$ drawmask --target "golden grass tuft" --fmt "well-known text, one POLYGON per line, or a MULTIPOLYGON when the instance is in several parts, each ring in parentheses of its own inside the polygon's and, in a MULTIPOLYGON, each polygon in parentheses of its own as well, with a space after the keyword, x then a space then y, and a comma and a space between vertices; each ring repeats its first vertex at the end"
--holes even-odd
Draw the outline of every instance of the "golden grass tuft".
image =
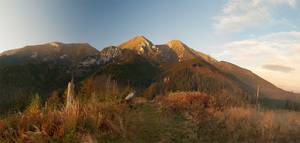
POLYGON ((193 105, 200 104, 206 107, 207 105, 208 107, 209 98, 206 94, 198 92, 178 92, 174 93, 170 93, 166 96, 159 96, 156 98, 157 102, 158 103, 162 106, 161 107, 175 111, 186 110, 190 109, 193 105))

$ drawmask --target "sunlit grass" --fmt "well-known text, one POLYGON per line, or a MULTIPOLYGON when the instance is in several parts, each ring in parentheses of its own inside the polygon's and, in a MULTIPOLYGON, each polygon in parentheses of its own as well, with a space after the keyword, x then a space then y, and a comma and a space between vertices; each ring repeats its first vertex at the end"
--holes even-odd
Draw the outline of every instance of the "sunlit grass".
POLYGON ((241 142, 265 142, 267 143, 298 142, 300 138, 300 112, 284 110, 268 110, 249 105, 241 106, 237 104, 231 104, 233 99, 227 97, 217 96, 209 96, 205 94, 197 92, 176 92, 163 96, 159 96, 152 101, 148 101, 140 97, 136 99, 140 102, 132 102, 131 106, 119 99, 109 100, 98 99, 97 96, 91 96, 84 101, 76 100, 72 107, 66 109, 62 106, 53 104, 49 110, 45 106, 37 105, 41 103, 35 98, 26 111, 22 113, 10 115, 0 120, 0 142, 104 142, 206 142, 224 142, 228 143, 241 142), (225 99, 228 104, 224 104, 225 99))

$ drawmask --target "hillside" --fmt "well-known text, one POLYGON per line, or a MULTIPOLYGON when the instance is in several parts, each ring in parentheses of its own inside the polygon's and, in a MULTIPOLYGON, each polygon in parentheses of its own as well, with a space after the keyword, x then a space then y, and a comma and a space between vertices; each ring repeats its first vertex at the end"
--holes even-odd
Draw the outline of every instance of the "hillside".
POLYGON ((297 95, 297 94, 285 91, 277 87, 276 86, 260 77, 249 70, 242 68, 233 64, 227 62, 221 61, 216 64, 220 69, 225 71, 225 72, 234 76, 238 78, 238 79, 252 88, 256 89, 258 85, 260 88, 261 94, 272 98, 281 100, 288 99, 292 99, 299 95, 297 95))
MULTIPOLYGON (((0 57, 0 88, 1 86, 0 95, 0 103, 1 107, 0 111, 4 111, 8 109, 23 109, 30 100, 33 95, 37 94, 41 95, 42 99, 46 99, 54 91, 62 92, 72 76, 75 66, 84 58, 98 53, 99 52, 88 44, 74 44, 52 43, 32 46, 27 46, 23 48, 3 52, 0 57)), ((87 76, 85 75, 75 75, 78 76, 87 76)))
MULTIPOLYGON (((143 56, 146 58, 151 59, 160 65, 162 73, 157 79, 157 82, 153 84, 150 88, 153 88, 154 84, 159 84, 160 88, 168 85, 163 82, 163 80, 168 78, 168 76, 173 74, 176 76, 169 78, 172 79, 176 79, 170 83, 174 84, 179 81, 197 82, 202 80, 196 79, 194 75, 201 74, 206 78, 212 77, 212 79, 215 79, 214 84, 219 85, 216 83, 226 81, 230 81, 230 86, 225 86, 224 84, 222 88, 214 89, 212 85, 207 87, 213 88, 210 90, 220 91, 224 88, 226 90, 231 90, 232 86, 238 88, 245 93, 251 96, 256 95, 257 87, 260 86, 261 93, 263 97, 279 100, 296 100, 298 95, 294 93, 287 92, 279 88, 250 71, 235 65, 227 62, 221 61, 220 62, 208 55, 194 50, 179 40, 172 40, 162 45, 155 45, 150 41, 146 38, 142 36, 138 36, 120 45, 119 47, 133 50, 138 54, 143 56), (186 76, 177 76, 175 75, 182 75, 184 72, 191 72, 192 78, 183 78, 186 76), (210 77, 211 73, 211 69, 214 69, 214 75, 210 77), (145 52, 141 52, 141 48, 145 52), (196 66, 197 64, 203 66, 196 66), (180 71, 180 69, 184 70, 186 71, 180 71), (196 70, 190 70, 192 69, 198 69, 196 70), (182 78, 180 80, 177 78, 182 78)), ((188 89, 199 90, 201 91, 205 89, 205 87, 200 87, 201 84, 197 84, 193 87, 188 87, 188 89)), ((171 86, 173 87, 169 90, 183 90, 184 87, 171 86)), ((187 83, 191 86, 192 83, 187 83)), ((208 81, 204 83, 209 84, 208 81)), ((181 86, 187 86, 186 84, 181 86)))
MULTIPOLYGON (((3 109, 11 109, 9 108, 21 109, 25 106, 27 101, 35 94, 39 94, 44 101, 54 91, 58 91, 61 95, 67 83, 73 75, 78 85, 77 90, 81 89, 81 86, 88 82, 100 91, 107 86, 101 81, 108 79, 114 80, 120 88, 126 88, 138 91, 139 95, 152 98, 158 95, 174 91, 200 91, 212 95, 216 94, 237 95, 247 95, 248 99, 254 98, 257 90, 257 86, 260 86, 260 93, 262 98, 270 99, 282 102, 281 107, 285 106, 285 101, 297 102, 298 98, 296 94, 285 91, 277 87, 250 71, 227 62, 219 61, 206 54, 197 51, 189 47, 180 40, 172 40, 164 44, 156 45, 152 42, 143 36, 137 36, 117 46, 107 47, 99 51, 88 44, 67 44, 56 42, 39 45, 27 46, 23 48, 7 51, 0 54, 0 83, 1 87, 0 96, 2 103, 3 109)), ((95 89, 88 93, 96 92, 95 89)))

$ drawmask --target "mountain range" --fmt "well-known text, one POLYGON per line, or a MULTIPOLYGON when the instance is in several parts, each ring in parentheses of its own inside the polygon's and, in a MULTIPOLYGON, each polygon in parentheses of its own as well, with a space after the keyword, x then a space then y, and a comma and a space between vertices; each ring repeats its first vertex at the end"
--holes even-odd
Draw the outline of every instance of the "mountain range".
POLYGON ((194 50, 179 40, 173 40, 161 45, 156 45, 143 36, 137 36, 117 46, 111 46, 104 48, 100 51, 88 44, 84 43, 65 44, 65 43, 56 42, 39 45, 28 46, 18 49, 6 51, 0 54, 0 99, 1 111, 8 109, 22 109, 34 94, 39 94, 44 101, 48 97, 55 91, 63 93, 68 81, 73 77, 75 79, 78 90, 84 83, 89 83, 94 89, 88 92, 101 92, 105 87, 105 81, 111 79, 115 81, 119 88, 124 88, 129 87, 140 95, 151 99, 158 95, 162 95, 168 92, 177 91, 200 91, 211 95, 218 94, 227 94, 231 96, 238 95, 246 95, 254 98, 259 87, 259 91, 260 98, 277 101, 290 101, 295 102, 299 99, 300 95, 295 93, 289 92, 279 88, 250 71, 241 67, 225 61, 219 61, 204 53, 194 50))

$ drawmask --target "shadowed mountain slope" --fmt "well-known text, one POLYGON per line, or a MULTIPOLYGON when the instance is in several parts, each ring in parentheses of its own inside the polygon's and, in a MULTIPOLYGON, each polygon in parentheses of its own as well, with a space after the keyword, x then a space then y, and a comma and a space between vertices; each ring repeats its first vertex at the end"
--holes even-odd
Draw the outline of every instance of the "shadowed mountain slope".
MULTIPOLYGON (((31 99, 34 94, 38 94, 43 98, 41 99, 46 99, 53 91, 57 90, 61 92, 63 91, 65 87, 67 82, 71 79, 74 69, 81 59, 85 58, 85 57, 97 54, 98 50, 92 47, 88 44, 67 44, 59 43, 55 42, 41 45, 31 46, 27 46, 23 48, 7 51, 2 53, 0 57, 0 100, 1 110, 9 108, 10 109, 16 108, 17 109, 23 108, 31 99)), ((85 74, 80 76, 86 76, 85 74)))

